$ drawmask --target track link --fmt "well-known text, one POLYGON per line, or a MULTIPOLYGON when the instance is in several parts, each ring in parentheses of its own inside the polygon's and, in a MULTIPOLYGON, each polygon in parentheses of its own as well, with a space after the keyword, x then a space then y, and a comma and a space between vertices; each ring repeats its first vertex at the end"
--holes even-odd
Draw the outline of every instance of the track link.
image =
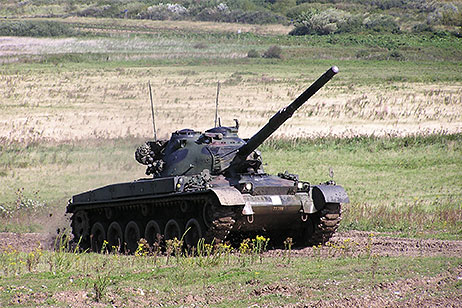
POLYGON ((341 207, 339 203, 328 203, 324 209, 318 214, 312 217, 312 221, 314 229, 311 238, 307 242, 311 245, 317 245, 321 244, 323 245, 330 240, 330 239, 337 230, 341 220, 341 207))

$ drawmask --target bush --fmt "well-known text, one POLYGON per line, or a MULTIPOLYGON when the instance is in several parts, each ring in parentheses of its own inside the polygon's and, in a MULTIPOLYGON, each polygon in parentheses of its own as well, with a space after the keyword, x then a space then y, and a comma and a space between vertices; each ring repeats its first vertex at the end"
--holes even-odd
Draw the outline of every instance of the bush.
POLYGON ((288 34, 297 35, 317 34, 321 35, 346 32, 356 32, 360 30, 362 26, 362 18, 358 15, 352 15, 344 11, 335 9, 329 9, 319 12, 313 8, 312 10, 301 13, 294 24, 296 28, 288 34))
POLYGON ((403 61, 405 60, 405 56, 399 51, 397 50, 393 50, 395 51, 391 51, 389 55, 389 58, 393 60, 399 61, 403 61))
POLYGON ((294 23, 295 27, 292 31, 290 31, 289 35, 304 35, 315 34, 315 32, 311 23, 311 18, 317 14, 318 14, 318 10, 312 9, 311 10, 300 13, 298 17, 295 21, 294 23))
POLYGON ((161 4, 150 6, 144 12, 139 13, 138 17, 143 19, 162 20, 181 20, 186 18, 189 14, 188 9, 183 6, 179 4, 174 4, 166 3, 168 4, 159 3, 161 4))
POLYGON ((276 45, 272 45, 274 46, 271 46, 264 52, 263 57, 266 58, 276 58, 281 59, 282 57, 282 48, 276 45))
POLYGON ((7 36, 20 36, 43 37, 70 36, 78 34, 75 30, 68 25, 68 24, 50 21, 41 21, 24 20, 20 21, 7 21, 0 23, 0 35, 7 36))
POLYGON ((207 49, 208 47, 205 43, 201 42, 195 44, 194 43, 193 48, 198 49, 207 49))
POLYGON ((259 58, 260 56, 259 52, 254 49, 252 49, 248 51, 247 56, 249 58, 259 58))
POLYGON ((449 25, 458 26, 462 26, 462 12, 456 6, 451 3, 446 3, 437 8, 427 16, 427 23, 437 25, 435 24, 449 25))
POLYGON ((294 20, 294 21, 298 19, 303 13, 315 9, 313 5, 309 3, 303 3, 299 5, 298 5, 287 10, 286 15, 289 18, 294 20))
POLYGON ((92 6, 90 7, 77 12, 77 16, 88 17, 106 17, 111 18, 118 17, 122 17, 124 14, 117 6, 113 5, 102 5, 100 6, 92 6))
POLYGON ((364 25, 366 29, 376 32, 400 33, 400 29, 394 18, 388 15, 374 15, 367 18, 363 21, 363 25, 364 25))
POLYGON ((425 32, 433 33, 435 30, 432 26, 426 23, 421 23, 413 26, 412 31, 412 32, 416 33, 420 33, 425 32))
POLYGON ((284 23, 287 21, 285 17, 271 12, 262 10, 252 11, 246 11, 239 9, 232 10, 226 5, 221 2, 218 6, 211 8, 207 7, 200 11, 196 16, 196 20, 204 21, 227 22, 231 23, 235 22, 251 24, 261 24, 280 23, 284 23))

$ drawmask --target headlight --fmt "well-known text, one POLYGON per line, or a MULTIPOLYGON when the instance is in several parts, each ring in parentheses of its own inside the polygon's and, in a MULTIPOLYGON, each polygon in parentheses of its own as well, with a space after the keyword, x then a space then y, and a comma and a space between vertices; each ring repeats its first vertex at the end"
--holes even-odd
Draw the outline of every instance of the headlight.
POLYGON ((251 190, 252 192, 253 184, 251 183, 246 183, 245 186, 245 190, 250 192, 251 190))
POLYGON ((307 182, 297 182, 296 187, 297 187, 297 191, 308 192, 310 189, 310 184, 307 182))

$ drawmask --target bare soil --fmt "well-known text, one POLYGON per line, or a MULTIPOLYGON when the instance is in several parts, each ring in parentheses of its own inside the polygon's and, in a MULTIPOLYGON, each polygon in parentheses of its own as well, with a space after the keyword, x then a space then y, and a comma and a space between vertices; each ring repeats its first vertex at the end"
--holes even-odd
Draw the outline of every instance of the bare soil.
MULTIPOLYGON (((312 256, 316 255, 325 256, 337 256, 344 254, 351 256, 355 256, 367 253, 371 255, 396 257, 399 256, 408 256, 412 257, 421 256, 462 256, 462 240, 442 240, 432 239, 404 238, 388 236, 384 234, 359 231, 349 231, 336 233, 327 245, 320 248, 306 247, 292 250, 292 256, 312 256)), ((276 249, 267 252, 268 255, 281 255, 285 252, 280 249, 276 249)))
POLYGON ((39 247, 42 249, 48 250, 52 248, 52 236, 44 234, 36 233, 22 233, 0 232, 0 251, 8 250, 12 248, 18 251, 25 252, 30 252, 39 247))

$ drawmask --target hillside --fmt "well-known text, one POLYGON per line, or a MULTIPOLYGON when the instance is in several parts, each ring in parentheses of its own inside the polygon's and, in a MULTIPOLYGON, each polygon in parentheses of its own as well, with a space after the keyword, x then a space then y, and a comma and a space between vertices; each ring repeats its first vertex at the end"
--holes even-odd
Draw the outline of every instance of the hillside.
POLYGON ((169 1, 133 1, 125 0, 115 1, 101 0, 97 1, 91 0, 87 1, 81 0, 70 1, 58 0, 36 1, 23 1, 1 0, 0 5, 0 16, 4 18, 45 17, 69 17, 74 16, 85 17, 164 20, 180 20, 234 22, 254 24, 277 23, 289 25, 293 23, 297 26, 311 24, 312 28, 320 33, 343 32, 355 32, 364 30, 381 31, 399 30, 404 31, 431 31, 444 29, 459 32, 462 25, 462 1, 394 0, 379 1, 375 0, 349 0, 345 1, 335 0, 278 0, 198 1, 185 0, 169 1), (310 21, 311 15, 317 15, 310 21))

